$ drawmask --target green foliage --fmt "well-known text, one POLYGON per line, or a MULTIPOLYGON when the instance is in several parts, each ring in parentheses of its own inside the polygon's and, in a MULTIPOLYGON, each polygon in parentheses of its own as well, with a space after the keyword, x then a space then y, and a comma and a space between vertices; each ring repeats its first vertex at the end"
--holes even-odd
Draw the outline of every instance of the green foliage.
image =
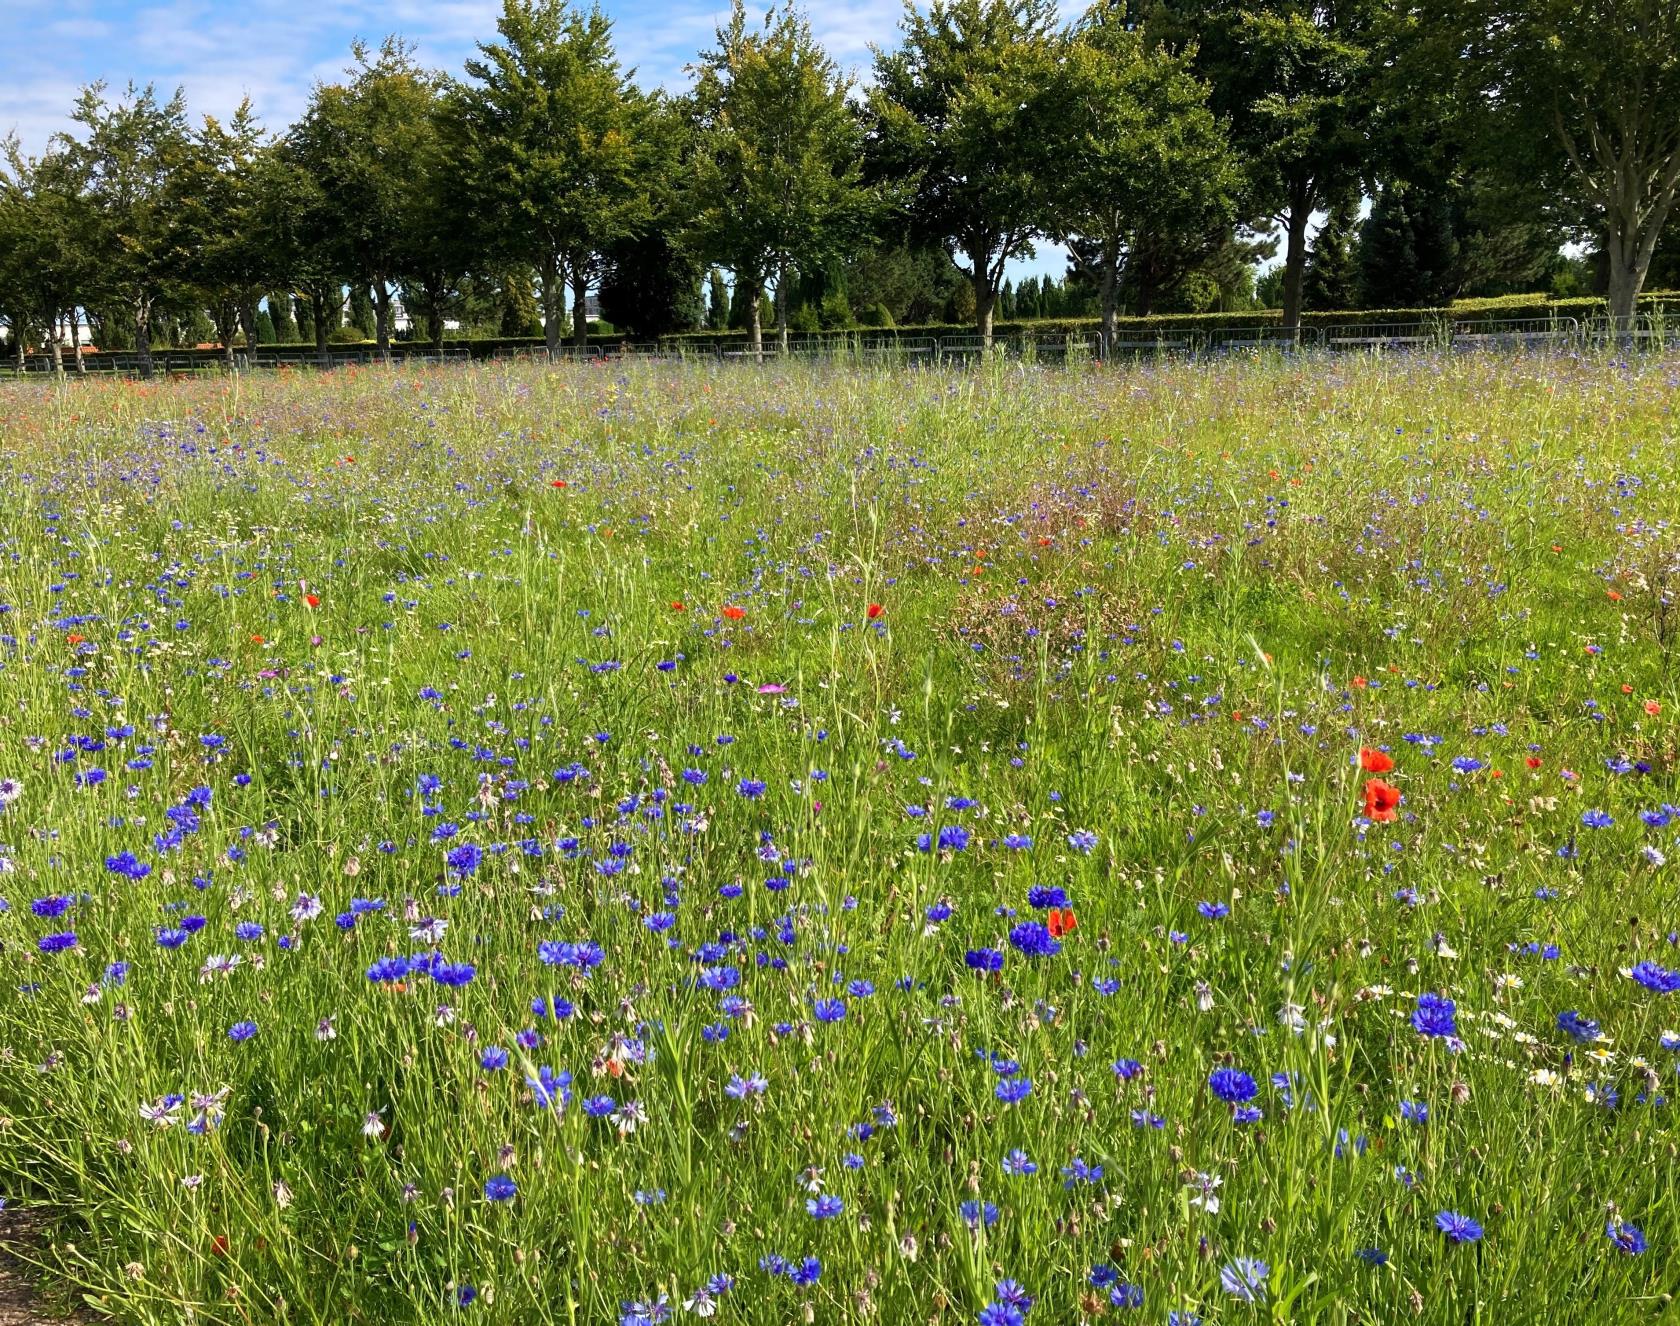
POLYGON ((1286 245, 1283 302, 1286 325, 1294 325, 1300 312, 1309 219, 1314 212, 1345 195, 1357 182, 1364 158, 1366 126, 1373 112, 1372 73, 1378 63, 1380 0, 1344 0, 1330 5, 1313 0, 1156 0, 1147 7, 1147 28, 1180 47, 1194 44, 1194 68, 1210 84, 1214 111, 1228 118, 1236 156, 1247 174, 1245 216, 1273 218, 1283 227, 1286 245))
POLYGON ((567 274, 585 290, 597 276, 609 246, 643 232, 658 198, 653 182, 669 148, 656 101, 640 95, 617 64, 610 23, 598 8, 584 11, 561 0, 505 0, 497 25, 500 41, 480 43, 478 56, 466 62, 467 80, 450 91, 447 134, 459 174, 471 194, 484 248, 492 255, 534 267, 540 279, 544 322, 550 345, 558 344, 567 274))
POLYGON ((878 50, 869 103, 874 126, 869 143, 871 173, 898 197, 913 237, 923 246, 943 245, 965 256, 979 334, 990 336, 996 296, 1008 260, 1026 256, 1053 216, 1051 162, 1046 152, 1054 126, 1058 45, 1055 11, 1051 0, 934 0, 925 14, 907 0, 901 24, 903 40, 898 50, 878 50))
POLYGON ((605 318, 638 339, 653 340, 670 333, 693 330, 701 324, 700 264, 685 251, 674 248, 665 233, 655 232, 643 237, 619 241, 607 251, 607 268, 600 284, 600 307, 605 318))
POLYGON ((40 158, 25 157, 14 139, 4 143, 4 169, 0 176, 0 312, 7 320, 14 352, 38 336, 50 341, 55 357, 62 353, 57 323, 63 311, 85 296, 92 283, 98 249, 90 241, 91 217, 82 157, 57 142, 40 158))
POLYGON ((1466 4, 1432 0, 1421 8, 1420 27, 1434 66, 1457 77, 1452 89, 1462 103, 1477 108, 1476 152, 1483 169, 1502 174, 1526 193, 1533 208, 1551 210, 1583 230, 1596 231, 1605 252, 1612 316, 1629 318, 1680 188, 1680 8, 1666 0, 1479 0, 1466 4))
MULTIPOLYGON (((1360 277, 1354 244, 1360 233, 1356 203, 1350 199, 1340 202, 1330 210, 1324 224, 1314 238, 1304 278, 1303 301, 1305 309, 1316 311, 1350 308, 1359 302, 1360 277)), ((1281 296, 1281 284, 1274 294, 1281 296)), ((1277 279, 1281 282, 1281 268, 1277 279)))
POLYGON ((376 52, 359 43, 352 48, 355 61, 346 84, 318 84, 304 116, 290 134, 299 169, 313 181, 316 241, 331 250, 333 267, 351 279, 353 286, 370 288, 374 314, 374 329, 381 351, 388 351, 390 336, 389 314, 395 285, 413 267, 416 243, 424 232, 414 224, 438 155, 436 116, 439 79, 415 64, 412 49, 397 39, 387 39, 376 52))
POLYGON ((1051 94, 1056 103, 1050 116, 1044 170, 1053 184, 1053 229, 1079 266, 1098 286, 1101 315, 1110 326, 1117 312, 1126 267, 1137 254, 1133 285, 1142 279, 1147 254, 1169 251, 1191 259, 1205 250, 1210 236, 1224 236, 1235 220, 1241 178, 1223 129, 1208 108, 1208 88, 1191 74, 1189 58, 1151 44, 1123 0, 1101 0, 1088 10, 1070 40, 1063 43, 1051 94))
POLYGON ((122 308, 134 333, 134 341, 143 360, 150 354, 153 314, 184 296, 190 278, 193 235, 178 188, 188 177, 193 152, 182 93, 160 102, 153 86, 132 86, 115 103, 106 100, 103 84, 83 89, 71 117, 81 128, 81 137, 59 136, 55 147, 73 161, 86 204, 86 229, 81 241, 91 249, 81 296, 122 308))
POLYGON ((819 266, 849 249, 864 230, 871 202, 860 183, 859 126, 848 100, 852 85, 815 41, 807 21, 791 7, 768 14, 761 30, 749 31, 742 0, 735 0, 729 21, 717 30, 715 47, 699 57, 689 107, 695 125, 687 191, 689 217, 698 253, 732 271, 737 289, 757 293, 769 282, 785 282, 794 268, 819 266))

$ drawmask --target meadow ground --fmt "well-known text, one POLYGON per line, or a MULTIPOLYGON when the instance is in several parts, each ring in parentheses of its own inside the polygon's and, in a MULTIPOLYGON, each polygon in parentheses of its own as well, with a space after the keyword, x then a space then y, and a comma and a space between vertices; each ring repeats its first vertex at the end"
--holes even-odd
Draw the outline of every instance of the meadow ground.
POLYGON ((0 387, 0 1196, 51 1224, 39 1252, 56 1283, 122 1321, 641 1323, 713 1315, 721 1322, 1524 1322, 1666 1317, 1677 1238, 1675 752, 1680 360, 1554 357, 1248 361, 1103 370, 503 365, 180 383, 0 387))

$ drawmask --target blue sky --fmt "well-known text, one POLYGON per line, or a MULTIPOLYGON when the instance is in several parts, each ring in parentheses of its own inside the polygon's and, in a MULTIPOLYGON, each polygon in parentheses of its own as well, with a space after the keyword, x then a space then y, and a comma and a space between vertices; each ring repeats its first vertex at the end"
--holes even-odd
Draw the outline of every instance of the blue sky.
MULTIPOLYGON (((423 62, 456 73, 478 39, 492 38, 501 0, 48 0, 0 0, 0 135, 16 132, 27 151, 37 151, 62 127, 79 86, 102 79, 118 90, 130 81, 185 88, 190 113, 226 116, 247 95, 269 128, 280 130, 302 110, 314 81, 335 79, 349 61, 350 42, 359 36, 374 44, 391 32, 414 41, 423 62)), ((710 40, 728 4, 706 0, 601 0, 614 23, 621 57, 644 86, 687 87, 686 65, 710 40)), ((902 0, 810 1, 808 11, 817 36, 842 66, 864 75, 870 63, 869 42, 894 44, 902 0)), ((1012 276, 1065 269, 1061 251, 1048 247, 1035 262, 1015 265, 1012 276)))

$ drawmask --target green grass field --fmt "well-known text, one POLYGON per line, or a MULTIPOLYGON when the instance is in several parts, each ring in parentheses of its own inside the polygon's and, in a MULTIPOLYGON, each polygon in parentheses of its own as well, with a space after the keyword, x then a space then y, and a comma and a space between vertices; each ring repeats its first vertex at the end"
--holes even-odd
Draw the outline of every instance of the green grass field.
POLYGON ((0 1196, 51 1223, 39 1256, 56 1291, 125 1322, 754 1323, 1483 1322, 1668 1319, 1677 1235, 1675 807, 1680 358, 1474 357, 1208 362, 1105 370, 482 366, 179 383, 0 387, 0 1196))

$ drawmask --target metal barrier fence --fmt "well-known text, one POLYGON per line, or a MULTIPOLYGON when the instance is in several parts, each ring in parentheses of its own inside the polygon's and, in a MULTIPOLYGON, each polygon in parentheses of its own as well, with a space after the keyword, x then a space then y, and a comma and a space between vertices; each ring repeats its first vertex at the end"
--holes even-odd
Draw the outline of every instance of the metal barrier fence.
MULTIPOLYGON (((773 363, 784 359, 957 365, 995 358, 1050 365, 1165 358, 1192 359, 1261 354, 1616 353, 1665 350, 1680 346, 1680 320, 1649 313, 1618 329, 1605 318, 1584 324, 1572 318, 1355 323, 1301 327, 1296 333, 1277 325, 1118 330, 1105 347, 1099 331, 995 337, 989 346, 978 335, 902 336, 880 333, 803 334, 789 337, 785 347, 773 336, 756 350, 740 336, 708 342, 623 343, 611 346, 510 347, 488 357, 501 361, 644 362, 707 361, 773 363)), ((322 354, 309 347, 269 347, 234 355, 234 371, 289 370, 329 371, 352 365, 371 366, 381 362, 377 352, 365 347, 335 347, 322 354)), ((216 374, 227 368, 223 355, 159 350, 150 357, 153 375, 216 374)), ((130 352, 64 358, 64 375, 137 376, 142 370, 141 357, 130 352)), ((465 348, 405 348, 392 357, 397 365, 465 363, 473 357, 465 348)), ((36 353, 22 361, 27 376, 51 375, 51 358, 36 353)), ((17 376, 17 361, 0 359, 0 376, 17 376)))

